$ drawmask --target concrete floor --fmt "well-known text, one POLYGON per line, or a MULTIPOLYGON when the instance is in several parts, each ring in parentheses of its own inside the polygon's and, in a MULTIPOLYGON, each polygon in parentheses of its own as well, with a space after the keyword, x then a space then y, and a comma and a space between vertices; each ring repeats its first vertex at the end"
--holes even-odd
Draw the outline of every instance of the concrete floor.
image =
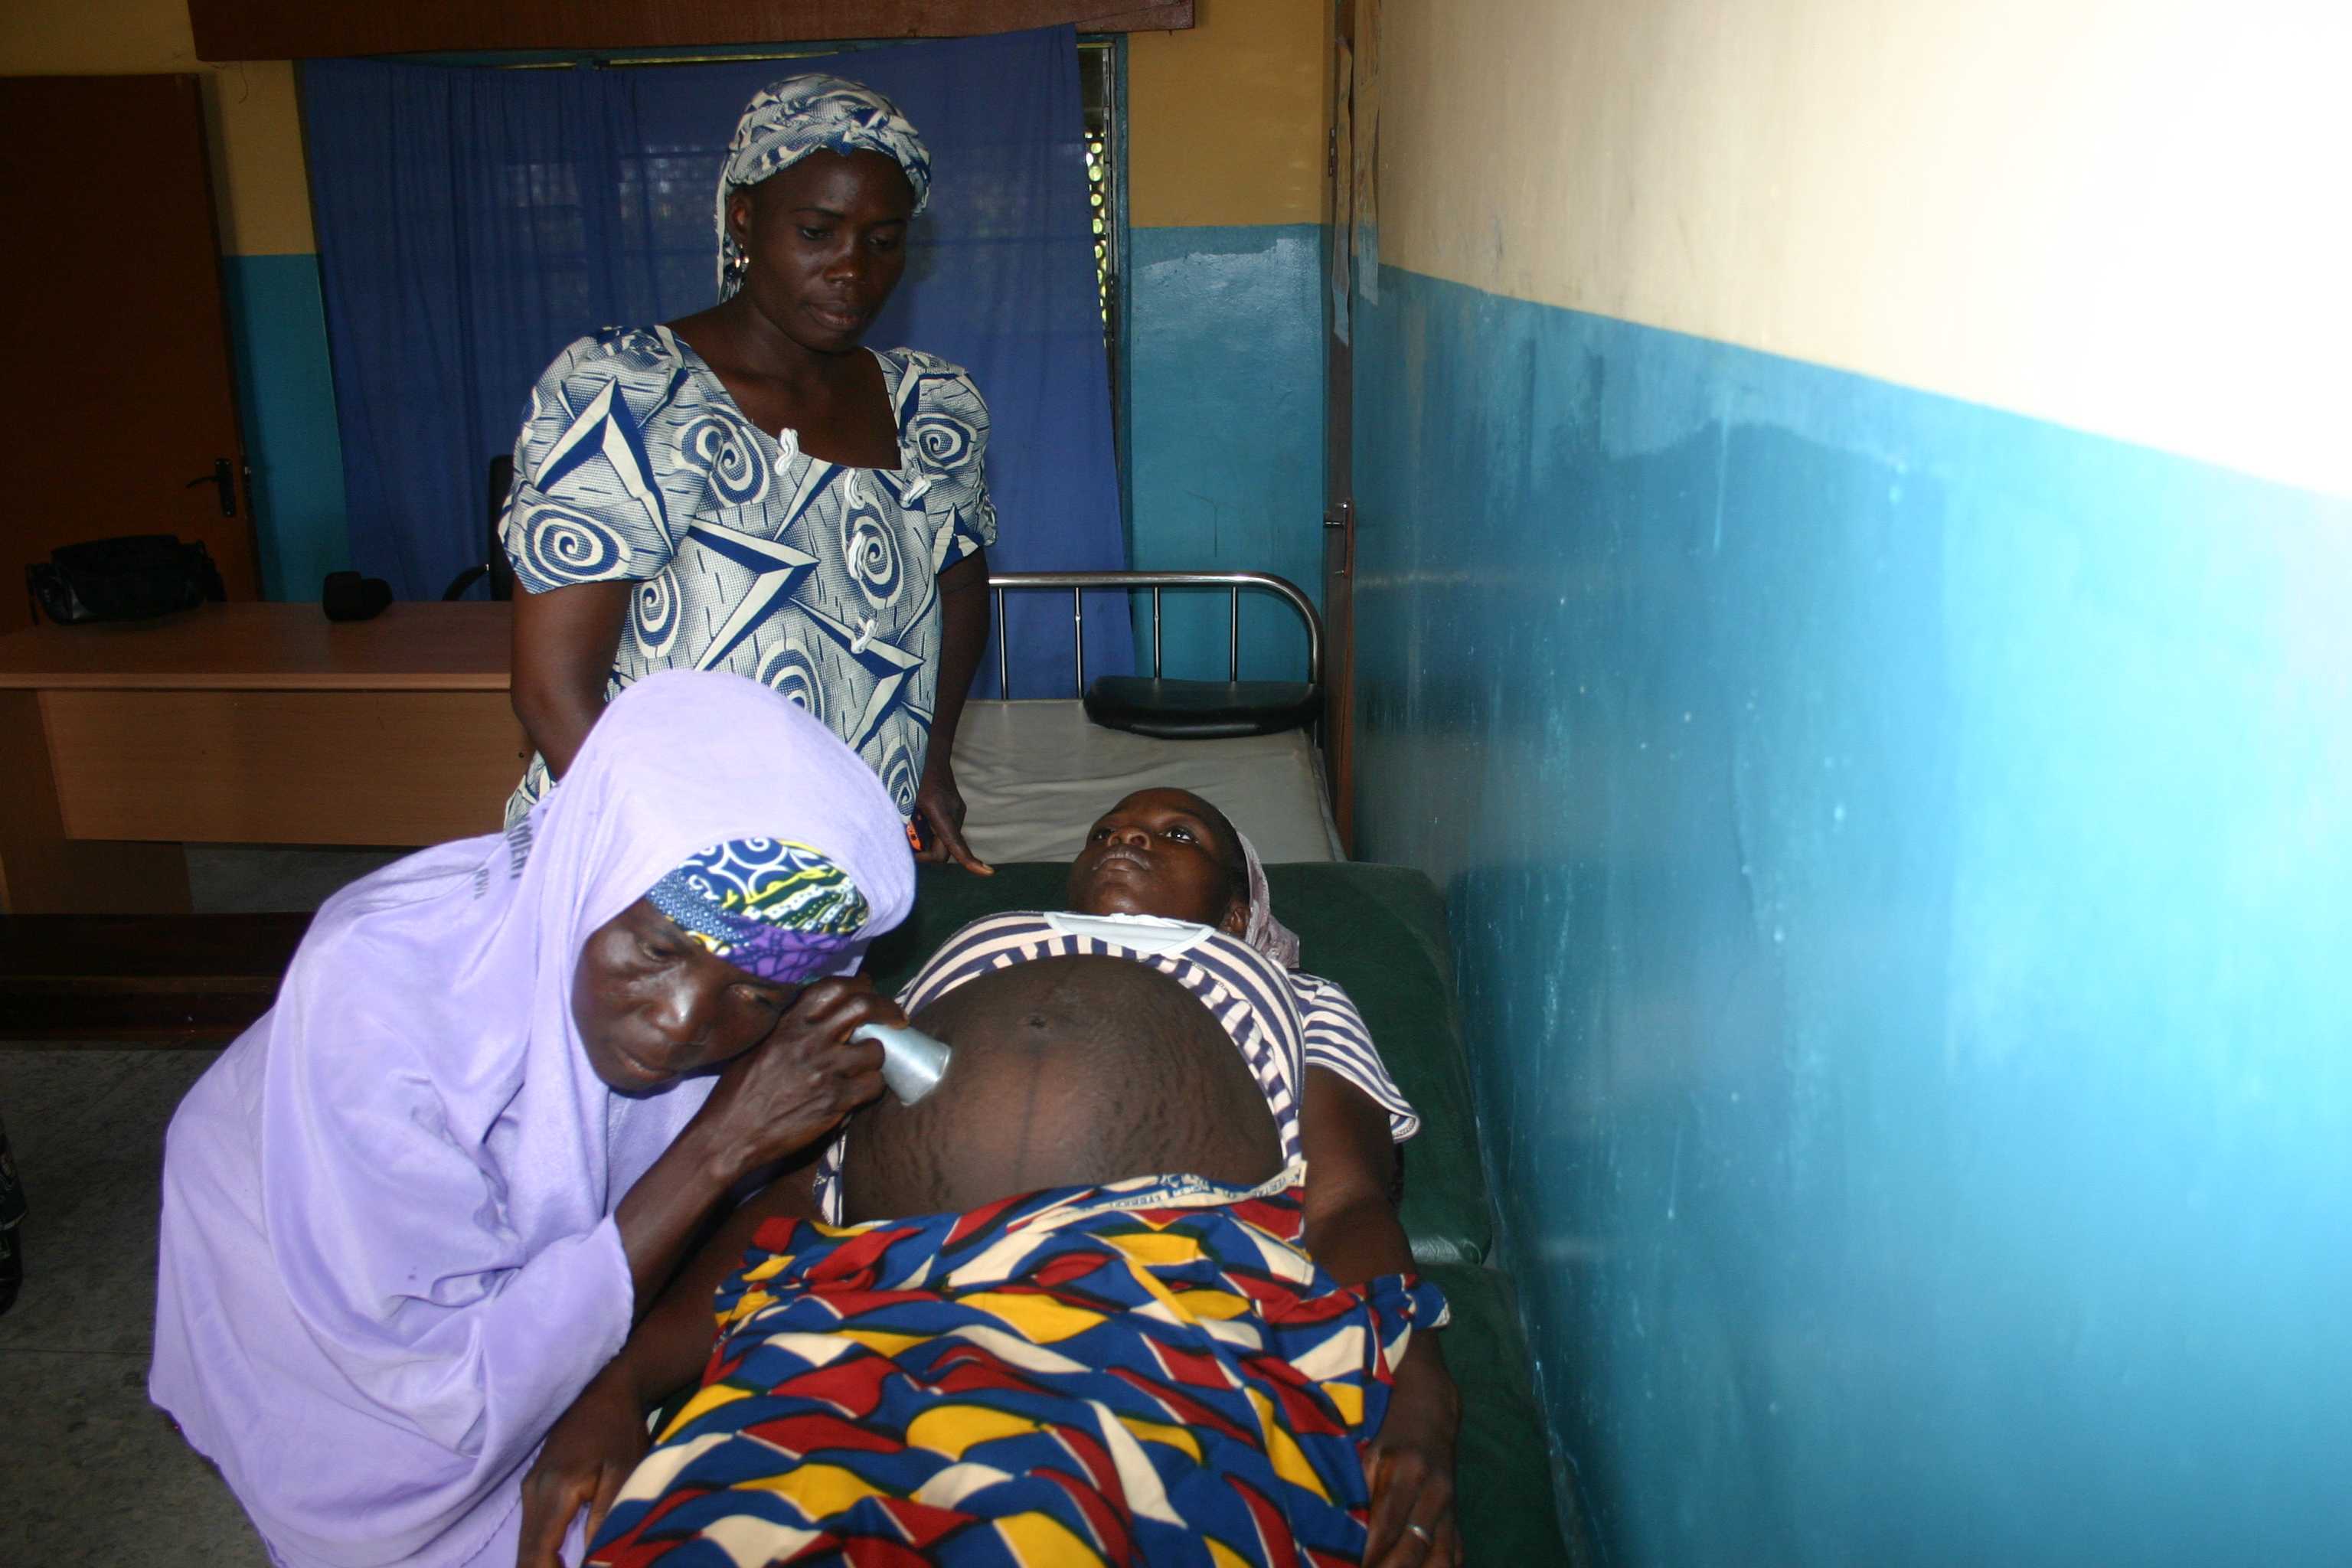
POLYGON ((27 1274, 16 1304, 0 1319, 0 1558, 14 1563, 124 1568, 267 1564, 260 1541, 216 1473, 179 1438, 146 1398, 163 1133, 177 1101, 219 1053, 211 1050, 9 1047, 0 1049, 0 1110, 31 1207, 23 1226, 27 1274))
MULTIPOLYGON (((16 1306, 0 1319, 0 1563, 99 1568, 261 1568, 269 1561, 259 1539, 217 1474, 180 1439, 147 1398, 163 1134, 179 1100, 218 1056, 215 1049, 152 1048, 127 1040, 120 1049, 0 1042, 0 1111, 31 1208, 23 1227, 27 1275, 16 1306)), ((394 852, 191 847, 188 861, 194 908, 213 913, 312 909, 337 888, 397 857, 394 852)))

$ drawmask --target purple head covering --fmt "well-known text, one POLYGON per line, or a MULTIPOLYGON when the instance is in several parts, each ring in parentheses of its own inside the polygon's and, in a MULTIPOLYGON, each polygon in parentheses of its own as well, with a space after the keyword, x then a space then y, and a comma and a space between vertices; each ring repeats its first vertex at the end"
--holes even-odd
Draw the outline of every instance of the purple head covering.
POLYGON ((1299 968, 1300 946, 1297 934, 1273 916, 1270 890, 1261 858, 1246 836, 1234 829, 1245 861, 1248 903, 1247 921, 1242 941, 1290 971, 1299 968))
POLYGON ((641 1097, 614 1093, 589 1068, 572 1013, 572 974, 587 937, 708 847, 765 839, 807 847, 864 904, 853 926, 840 899, 824 969, 854 968, 868 939, 903 920, 912 900, 912 864, 895 805, 873 773, 819 721, 774 691, 734 675, 666 671, 642 679, 608 704, 560 786, 506 833, 430 848, 352 885, 320 910, 272 1009, 205 1074, 176 1115, 168 1143, 152 1394, 226 1478, 283 1563, 464 1563, 513 1532, 520 1472, 549 1426, 626 1336, 634 1289, 613 1211, 709 1096, 708 1074, 641 1097))

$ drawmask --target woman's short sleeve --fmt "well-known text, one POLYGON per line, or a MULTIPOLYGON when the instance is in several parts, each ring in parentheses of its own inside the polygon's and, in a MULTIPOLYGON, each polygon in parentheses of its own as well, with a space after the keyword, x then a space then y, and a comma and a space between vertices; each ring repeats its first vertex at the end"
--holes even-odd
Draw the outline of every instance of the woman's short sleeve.
POLYGON ((1306 1065, 1335 1072, 1375 1101, 1389 1116, 1392 1141, 1401 1143, 1418 1134, 1422 1121, 1390 1074, 1354 1002, 1339 984, 1302 972, 1292 972, 1289 977, 1304 1020, 1306 1065))
POLYGON ((609 330, 575 342, 548 367, 535 386, 514 450, 515 482, 501 525, 501 538, 521 585, 534 594, 582 583, 648 580, 659 574, 676 554, 677 542, 660 478, 670 455, 649 428, 674 396, 685 367, 667 334, 650 329, 609 330))
POLYGON ((997 524, 983 470, 991 424, 987 405, 967 372, 937 357, 908 350, 908 374, 917 379, 905 444, 912 455, 924 485, 919 499, 929 528, 935 572, 997 542, 997 524))

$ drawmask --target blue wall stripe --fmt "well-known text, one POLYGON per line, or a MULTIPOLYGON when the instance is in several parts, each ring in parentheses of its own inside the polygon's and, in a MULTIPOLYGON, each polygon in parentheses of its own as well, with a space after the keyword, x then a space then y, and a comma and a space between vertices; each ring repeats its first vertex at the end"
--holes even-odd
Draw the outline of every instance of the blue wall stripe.
POLYGON ((1357 322, 1360 853, 1429 868, 1449 895, 1489 1158, 1556 1431, 1612 1560, 1628 1563, 2326 1563, 2352 1542, 2352 503, 1850 374, 1386 270, 1357 322))
POLYGON ((251 488, 266 597, 278 600, 316 600, 325 574, 350 566, 341 453, 316 255, 226 256, 222 260, 240 409, 252 477, 251 488))

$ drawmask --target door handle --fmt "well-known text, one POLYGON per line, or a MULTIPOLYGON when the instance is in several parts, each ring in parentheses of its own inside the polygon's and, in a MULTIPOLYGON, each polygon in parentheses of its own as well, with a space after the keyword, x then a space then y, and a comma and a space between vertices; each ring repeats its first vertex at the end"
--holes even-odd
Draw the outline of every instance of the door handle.
POLYGON ((235 471, 230 458, 216 458, 212 472, 192 479, 183 488, 193 489, 205 485, 215 485, 223 517, 233 517, 236 513, 235 471))
POLYGON ((1324 513, 1323 525, 1326 530, 1336 532, 1339 560, 1335 575, 1344 578, 1352 578, 1356 551, 1356 533, 1354 510, 1351 499, 1341 499, 1333 502, 1324 513))

